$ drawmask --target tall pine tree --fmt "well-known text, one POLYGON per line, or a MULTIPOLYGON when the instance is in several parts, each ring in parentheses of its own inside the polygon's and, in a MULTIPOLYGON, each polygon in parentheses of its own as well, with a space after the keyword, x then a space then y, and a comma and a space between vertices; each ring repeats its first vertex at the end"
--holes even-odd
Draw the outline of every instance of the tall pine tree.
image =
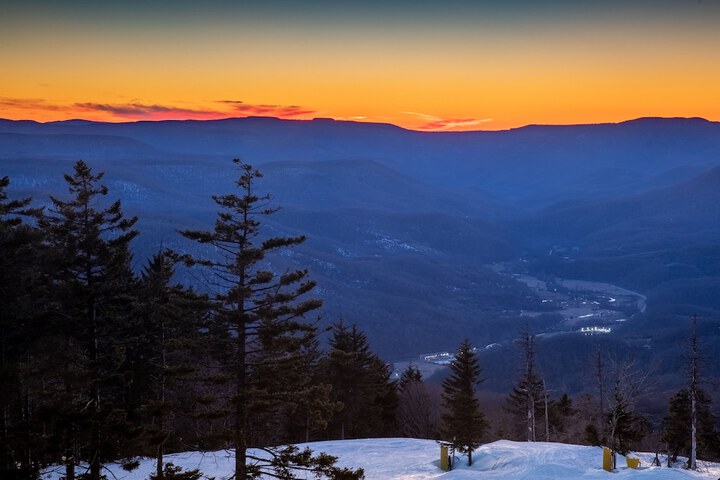
POLYGON ((65 201, 51 196, 52 205, 49 214, 43 216, 40 223, 46 233, 49 246, 54 253, 55 288, 59 333, 64 337, 66 353, 76 349, 83 358, 82 363, 66 355, 60 365, 63 386, 59 396, 64 401, 58 413, 63 421, 67 480, 73 480, 78 434, 82 431, 87 432, 88 449, 85 458, 90 465, 89 480, 101 480, 101 461, 115 455, 109 442, 110 430, 103 430, 114 408, 112 397, 114 392, 109 383, 118 361, 113 342, 113 334, 119 323, 119 316, 127 313, 130 292, 134 279, 130 266, 130 243, 138 232, 132 228, 138 219, 123 216, 119 199, 106 206, 104 198, 108 193, 107 187, 101 184, 103 173, 94 174, 86 162, 78 161, 74 166, 74 174, 65 176, 71 198, 65 201))
POLYGON ((301 451, 295 447, 273 448, 254 442, 255 434, 251 420, 253 416, 269 406, 278 407, 277 402, 300 402, 296 379, 287 383, 292 389, 278 392, 267 385, 263 376, 272 375, 276 386, 292 372, 285 367, 297 358, 303 347, 314 339, 316 329, 303 317, 321 306, 320 300, 305 297, 315 286, 305 269, 276 273, 266 265, 267 255, 301 244, 306 239, 302 236, 262 238, 262 218, 274 213, 276 209, 268 208, 269 196, 260 196, 255 192, 256 182, 262 175, 257 169, 236 159, 234 163, 240 171, 236 183, 239 193, 212 197, 220 209, 212 231, 182 231, 186 238, 213 247, 217 255, 183 257, 188 266, 198 265, 205 268, 215 289, 215 311, 213 331, 218 332, 226 363, 217 365, 229 381, 232 396, 229 446, 235 450, 235 480, 257 478, 266 473, 279 478, 295 478, 295 471, 309 471, 332 478, 354 478, 362 476, 362 471, 352 471, 335 467, 333 458, 323 454, 315 455, 308 449, 301 451), (261 447, 269 456, 250 455, 249 447, 261 447))
POLYGON ((332 397, 341 407, 331 420, 331 430, 339 439, 384 436, 392 431, 396 402, 395 388, 390 379, 390 373, 385 363, 370 350, 366 335, 355 325, 347 326, 341 321, 333 324, 329 350, 324 367, 327 380, 332 386, 332 397))
POLYGON ((33 430, 36 420, 22 367, 32 340, 39 335, 38 322, 45 304, 40 256, 41 240, 39 232, 23 219, 36 219, 41 211, 29 208, 31 199, 10 200, 6 190, 10 184, 9 177, 1 177, 0 183, 0 296, 2 303, 0 310, 0 478, 17 479, 35 478, 38 468, 38 437, 33 430))
POLYGON ((137 297, 132 319, 123 338, 125 357, 121 370, 124 378, 124 405, 130 420, 142 427, 142 442, 156 457, 156 479, 163 480, 165 467, 163 461, 166 445, 173 439, 174 427, 173 422, 181 413, 177 399, 180 390, 187 386, 196 370, 194 366, 203 319, 207 312, 207 297, 199 295, 193 290, 171 283, 176 268, 169 252, 163 251, 154 255, 143 269, 137 287, 137 297))
POLYGON ((450 365, 451 375, 443 381, 443 391, 442 395, 444 410, 442 417, 441 431, 447 439, 451 439, 454 446, 457 450, 468 455, 468 465, 472 466, 472 454, 481 444, 481 439, 488 426, 483 413, 480 408, 480 403, 477 397, 476 388, 481 381, 480 377, 481 369, 475 351, 467 338, 459 347, 454 359, 450 365))

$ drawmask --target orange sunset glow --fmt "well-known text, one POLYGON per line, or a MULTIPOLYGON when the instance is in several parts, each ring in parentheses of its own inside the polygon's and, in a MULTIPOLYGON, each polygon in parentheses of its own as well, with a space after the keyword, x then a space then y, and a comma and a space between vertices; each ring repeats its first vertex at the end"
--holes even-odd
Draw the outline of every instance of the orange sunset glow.
POLYGON ((84 2, 32 2, 2 7, 0 38, 3 73, 0 79, 0 118, 29 119, 43 122, 76 118, 112 122, 173 119, 210 119, 259 115, 293 119, 328 117, 344 120, 393 123, 406 128, 431 131, 508 129, 528 124, 564 124, 614 122, 645 116, 696 116, 720 121, 720 28, 720 2, 606 2, 604 8, 580 9, 575 2, 558 2, 508 2, 509 6, 481 7, 468 2, 449 2, 447 6, 423 7, 400 1, 407 9, 387 7, 372 2, 363 9, 320 2, 303 7, 282 1, 263 7, 214 1, 202 8, 186 2, 164 3, 166 10, 132 2, 120 7, 84 2))

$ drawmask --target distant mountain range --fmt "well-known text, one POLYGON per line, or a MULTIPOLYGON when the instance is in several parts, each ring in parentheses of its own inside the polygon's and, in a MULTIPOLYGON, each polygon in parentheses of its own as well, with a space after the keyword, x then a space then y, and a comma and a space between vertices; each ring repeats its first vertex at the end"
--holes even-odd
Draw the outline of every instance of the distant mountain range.
MULTIPOLYGON (((37 204, 47 204, 48 194, 65 195, 63 175, 80 158, 105 175, 112 197, 122 197, 126 212, 140 216, 141 235, 135 244, 137 266, 162 245, 182 250, 196 248, 178 236, 177 229, 211 226, 216 211, 209 195, 232 191, 235 173, 229 160, 239 157, 265 173, 261 186, 282 209, 268 224, 268 233, 308 234, 307 243, 279 261, 309 267, 326 303, 326 323, 341 317, 365 329, 375 350, 390 361, 426 351, 452 350, 465 336, 479 344, 510 340, 526 320, 519 312, 545 308, 532 289, 490 265, 502 261, 515 273, 604 281, 638 291, 648 297, 648 310, 623 327, 629 329, 663 324, 663 336, 694 311, 713 319, 720 311, 720 123, 697 119, 644 118, 617 124, 561 126, 531 126, 500 132, 431 133, 411 131, 390 125, 327 120, 291 121, 265 117, 223 120, 104 123, 77 120, 47 123, 0 120, 0 176, 9 175, 11 196, 33 196, 37 204)), ((710 319, 705 333, 717 342, 720 331, 710 319)))

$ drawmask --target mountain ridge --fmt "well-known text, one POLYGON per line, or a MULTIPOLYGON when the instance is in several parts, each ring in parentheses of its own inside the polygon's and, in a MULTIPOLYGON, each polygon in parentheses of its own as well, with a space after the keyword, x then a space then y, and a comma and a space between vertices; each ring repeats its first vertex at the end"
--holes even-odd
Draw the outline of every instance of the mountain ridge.
POLYGON ((13 122, 41 125, 77 125, 100 124, 125 125, 148 123, 195 123, 218 122, 253 121, 275 121, 301 123, 352 124, 374 126, 388 126, 411 132, 447 134, 454 135, 458 134, 504 132, 526 129, 539 128, 558 128, 615 125, 652 124, 659 125, 666 121, 720 125, 720 121, 711 120, 701 117, 664 117, 654 116, 640 117, 614 122, 610 121, 591 123, 548 124, 538 123, 529 124, 500 130, 489 130, 441 131, 417 130, 403 127, 395 124, 382 122, 366 122, 354 120, 337 119, 329 117, 316 117, 308 120, 304 119, 290 119, 273 116, 255 116, 230 117, 215 119, 190 119, 146 120, 122 121, 115 122, 91 120, 79 118, 43 122, 29 119, 12 119, 0 117, 0 124, 13 122))

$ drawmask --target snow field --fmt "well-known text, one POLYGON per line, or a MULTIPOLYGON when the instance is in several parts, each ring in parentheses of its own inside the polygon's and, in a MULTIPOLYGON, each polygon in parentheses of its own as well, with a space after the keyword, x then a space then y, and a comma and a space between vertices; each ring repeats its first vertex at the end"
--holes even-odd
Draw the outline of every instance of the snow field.
MULTIPOLYGON (((467 467, 467 457, 457 455, 454 470, 445 473, 439 469, 440 446, 434 441, 401 438, 317 442, 309 444, 314 451, 323 451, 339 458, 338 465, 350 467, 363 467, 367 480, 475 480, 479 479, 540 480, 610 479, 619 478, 666 480, 697 479, 717 480, 720 476, 720 464, 701 462, 699 471, 695 472, 681 468, 649 467, 655 454, 643 453, 636 454, 641 460, 641 468, 637 470, 626 468, 624 457, 618 456, 618 469, 612 474, 601 469, 602 457, 602 448, 539 442, 535 443, 515 442, 503 440, 484 445, 473 454, 473 467, 467 467)), ((231 451, 207 452, 189 452, 167 455, 165 460, 181 467, 185 470, 199 468, 205 476, 221 480, 230 478, 235 461, 231 451)), ((124 480, 146 480, 154 470, 153 459, 142 459, 140 467, 132 472, 126 472, 117 464, 110 464, 104 473, 109 479, 124 480)), ((57 480, 64 474, 62 466, 45 470, 42 479, 57 480)))

